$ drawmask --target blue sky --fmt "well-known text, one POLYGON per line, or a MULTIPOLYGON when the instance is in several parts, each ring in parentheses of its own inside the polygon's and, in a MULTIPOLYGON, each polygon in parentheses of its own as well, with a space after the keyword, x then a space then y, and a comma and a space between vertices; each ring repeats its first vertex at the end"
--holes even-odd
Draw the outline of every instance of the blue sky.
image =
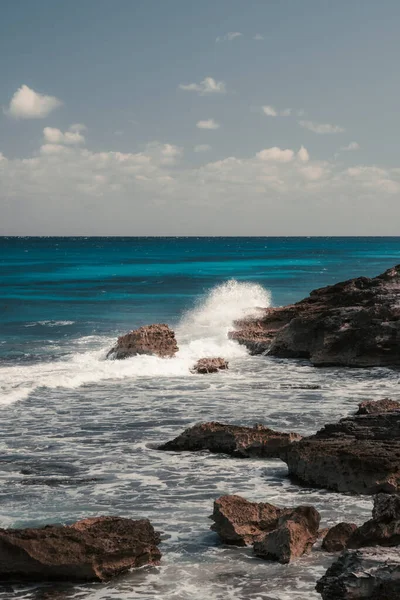
POLYGON ((3 0, 0 9, 0 106, 0 235, 44 234, 220 235, 397 235, 400 216, 400 158, 398 148, 400 78, 398 74, 400 3, 395 0, 301 0, 202 0, 94 0, 59 2, 52 0, 3 0))

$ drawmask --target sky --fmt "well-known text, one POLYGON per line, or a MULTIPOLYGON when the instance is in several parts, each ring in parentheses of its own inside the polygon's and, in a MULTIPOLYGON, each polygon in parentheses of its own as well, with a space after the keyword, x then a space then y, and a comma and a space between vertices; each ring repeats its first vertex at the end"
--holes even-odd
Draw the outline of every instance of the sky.
POLYGON ((2 0, 0 4, 0 235, 400 235, 400 72, 400 2, 396 0, 145 0, 2 0))

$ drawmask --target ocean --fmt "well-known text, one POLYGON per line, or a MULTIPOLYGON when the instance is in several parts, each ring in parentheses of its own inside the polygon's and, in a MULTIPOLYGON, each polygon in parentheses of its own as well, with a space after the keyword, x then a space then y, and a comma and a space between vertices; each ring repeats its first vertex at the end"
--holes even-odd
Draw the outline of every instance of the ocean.
POLYGON ((181 600, 318 600, 315 583, 333 559, 319 550, 286 566, 254 558, 251 549, 225 547, 209 529, 214 498, 233 492, 254 501, 266 501, 283 506, 313 504, 322 514, 322 528, 343 520, 361 523, 371 514, 371 499, 297 486, 287 478, 286 465, 278 460, 237 459, 203 453, 162 453, 155 448, 196 422, 213 420, 246 425, 262 423, 279 430, 310 434, 328 422, 354 412, 359 401, 389 396, 400 400, 399 371, 379 368, 372 369, 314 368, 305 360, 282 360, 265 356, 253 357, 226 336, 234 320, 269 305, 282 305, 298 301, 315 288, 360 275, 373 276, 400 262, 400 238, 93 238, 0 238, 0 417, 1 527, 39 526, 48 523, 69 523, 88 516, 109 515, 149 519, 162 534, 162 561, 159 567, 143 568, 104 584, 0 585, 0 599, 181 600), (173 360, 143 355, 122 361, 106 360, 106 353, 118 336, 141 325, 166 321, 175 329, 180 350, 173 360), (228 372, 207 376, 193 375, 189 368, 203 356, 222 356, 231 362, 228 372))

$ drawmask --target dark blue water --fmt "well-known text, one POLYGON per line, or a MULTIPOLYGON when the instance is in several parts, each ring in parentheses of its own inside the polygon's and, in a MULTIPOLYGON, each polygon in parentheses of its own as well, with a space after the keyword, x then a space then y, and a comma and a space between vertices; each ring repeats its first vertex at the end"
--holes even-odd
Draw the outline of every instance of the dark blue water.
POLYGON ((252 357, 226 337, 234 319, 259 306, 287 304, 301 299, 314 288, 359 275, 373 276, 400 262, 400 238, 0 238, 0 475, 0 527, 16 527, 56 522, 67 523, 87 516, 114 514, 135 518, 148 517, 164 535, 162 564, 159 568, 135 572, 105 585, 0 587, 0 598, 41 599, 56 590, 62 598, 107 599, 210 600, 317 600, 314 584, 332 558, 318 551, 286 567, 254 559, 250 549, 224 548, 208 527, 213 500, 223 493, 238 493, 252 499, 290 506, 312 502, 321 513, 324 527, 340 520, 364 521, 371 510, 370 500, 299 487, 289 482, 285 465, 279 461, 241 460, 201 454, 158 453, 153 447, 197 421, 216 420, 243 424, 264 423, 278 429, 309 434, 324 424, 354 411, 359 400, 387 396, 400 398, 398 374, 387 369, 314 369, 305 361, 285 361, 264 357, 252 357), (118 334, 150 322, 169 322, 176 330, 180 353, 172 360, 138 356, 125 361, 105 361, 106 353, 118 334), (218 354, 230 360, 229 372, 208 378, 191 374, 190 369, 197 358, 218 354))

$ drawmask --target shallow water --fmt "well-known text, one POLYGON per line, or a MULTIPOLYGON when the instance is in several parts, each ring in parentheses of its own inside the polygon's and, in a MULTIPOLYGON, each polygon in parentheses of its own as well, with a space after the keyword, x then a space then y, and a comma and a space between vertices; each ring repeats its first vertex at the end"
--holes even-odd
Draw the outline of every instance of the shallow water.
POLYGON ((286 567, 254 558, 250 549, 226 548, 209 529, 213 500, 223 493, 238 493, 252 500, 263 500, 282 505, 314 504, 322 514, 322 527, 344 519, 360 523, 371 513, 371 499, 296 486, 289 481, 285 464, 277 460, 245 460, 207 454, 159 453, 154 447, 198 421, 217 420, 241 424, 264 423, 281 430, 311 433, 324 424, 353 412, 361 399, 389 396, 400 399, 399 372, 385 369, 314 369, 305 361, 284 361, 267 357, 252 357, 225 336, 233 319, 268 303, 281 304, 302 298, 312 288, 355 275, 374 275, 400 261, 400 238, 343 240, 227 239, 206 240, 2 239, 0 273, 2 277, 0 367, 1 410, 0 469, 1 527, 35 526, 50 522, 68 523, 87 516, 106 514, 136 518, 148 517, 163 534, 163 563, 158 568, 144 568, 106 584, 28 586, 10 585, 0 587, 0 598, 42 599, 49 598, 211 600, 306 600, 316 598, 315 582, 333 559, 318 550, 286 567), (107 361, 104 356, 118 333, 147 322, 170 321, 176 329, 180 351, 176 358, 135 357, 124 361, 107 361), (207 355, 221 355, 230 360, 230 371, 209 377, 190 374, 190 367, 197 358, 207 355))

